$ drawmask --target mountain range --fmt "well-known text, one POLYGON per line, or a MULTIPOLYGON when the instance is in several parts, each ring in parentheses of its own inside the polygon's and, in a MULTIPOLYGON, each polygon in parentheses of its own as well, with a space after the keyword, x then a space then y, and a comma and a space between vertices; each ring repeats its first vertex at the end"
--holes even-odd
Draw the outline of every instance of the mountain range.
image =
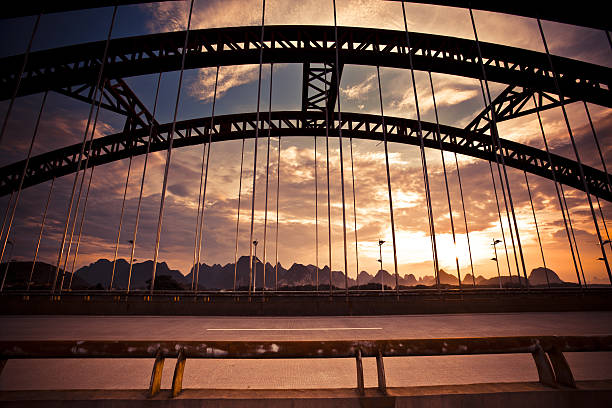
MULTIPOLYGON (((223 266, 219 264, 200 264, 198 270, 198 289, 221 290, 228 290, 233 288, 235 272, 237 288, 246 288, 249 283, 249 256, 241 256, 238 261, 236 268, 233 262, 223 266)), ((278 288, 315 286, 317 282, 317 268, 313 265, 306 265, 295 263, 286 269, 279 263, 277 268, 266 262, 265 269, 265 282, 267 288, 274 288, 276 274, 278 278, 278 288)), ((109 287, 113 270, 113 262, 106 259, 100 259, 75 271, 72 289, 96 288, 101 289, 109 287)), ((349 287, 359 286, 380 287, 381 280, 386 287, 394 288, 396 284, 395 275, 380 269, 374 276, 365 271, 360 271, 358 280, 351 278, 347 279, 349 287)), ((191 288, 194 272, 193 268, 185 277, 179 270, 171 269, 165 262, 157 263, 156 277, 165 276, 164 280, 171 282, 177 287, 191 288)), ((135 289, 147 289, 151 280, 153 261, 145 261, 133 264, 130 288, 135 289)), ((7 280, 7 287, 19 287, 24 286, 31 270, 32 262, 12 262, 7 280)), ((572 284, 562 281, 554 271, 540 267, 532 270, 529 276, 529 283, 534 286, 547 284, 546 275, 551 285, 561 285, 572 284)), ((34 287, 50 287, 56 269, 51 265, 39 261, 36 265, 33 281, 34 287)), ((113 289, 127 289, 129 262, 124 259, 118 259, 115 265, 113 289)), ((417 278, 412 274, 397 277, 400 286, 432 286, 436 284, 435 277, 430 275, 417 278)), ((500 277, 487 278, 478 275, 474 280, 478 286, 499 287, 500 277)), ((257 258, 255 270, 256 288, 262 288, 264 281, 264 264, 257 258)), ((458 282, 457 277, 441 269, 439 273, 440 283, 444 285, 457 286, 458 282)), ((318 283, 320 287, 329 287, 330 268, 326 266, 318 270, 318 283)), ((340 271, 332 271, 331 278, 333 286, 339 288, 345 288, 345 274, 340 271)), ((518 276, 501 276, 501 286, 518 286, 519 280, 518 276)), ((472 274, 466 274, 462 280, 462 285, 473 286, 472 274)), ((66 288, 71 277, 68 272, 64 279, 66 288)), ((0 271, 4 272, 5 264, 2 264, 0 271)), ((524 285, 524 277, 519 281, 524 285)))

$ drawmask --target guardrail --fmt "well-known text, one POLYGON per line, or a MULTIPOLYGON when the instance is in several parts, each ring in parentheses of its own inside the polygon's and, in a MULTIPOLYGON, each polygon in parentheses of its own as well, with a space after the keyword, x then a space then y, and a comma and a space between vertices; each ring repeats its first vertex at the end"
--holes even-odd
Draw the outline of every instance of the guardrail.
POLYGON ((581 352, 612 351, 612 336, 541 336, 527 337, 516 337, 376 340, 331 341, 166 341, 0 341, 0 375, 8 359, 81 358, 155 358, 148 394, 151 398, 160 391, 164 358, 177 358, 172 384, 172 398, 181 392, 186 358, 244 359, 305 358, 356 358, 357 390, 360 395, 365 394, 362 358, 375 356, 377 365, 378 388, 383 394, 387 393, 383 357, 500 354, 530 353, 534 359, 540 383, 553 387, 562 386, 576 388, 576 382, 563 352, 581 352))

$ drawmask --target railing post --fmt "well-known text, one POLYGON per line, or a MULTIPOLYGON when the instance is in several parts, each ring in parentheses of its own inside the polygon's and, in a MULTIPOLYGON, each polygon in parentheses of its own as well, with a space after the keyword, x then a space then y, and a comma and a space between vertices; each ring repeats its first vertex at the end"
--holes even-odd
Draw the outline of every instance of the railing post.
POLYGON ((356 355, 356 360, 357 382, 357 390, 360 395, 364 395, 365 394, 364 383, 363 366, 362 359, 362 354, 361 349, 358 349, 356 355))
POLYGON ((532 356, 535 362, 538 373, 539 378, 539 382, 544 385, 555 387, 556 383, 554 373, 550 363, 545 353, 538 342, 534 351, 532 351, 532 356))
POLYGON ((378 350, 378 353, 376 357, 377 370, 378 382, 378 388, 380 392, 386 395, 387 393, 386 381, 382 354, 380 350, 378 350))
POLYGON ((174 373, 172 384, 172 397, 176 397, 182 390, 182 384, 183 376, 186 360, 184 348, 181 348, 178 355, 174 373))
POLYGON ((164 361, 165 359, 162 354, 161 349, 158 349, 152 372, 148 397, 154 397, 158 393, 161 387, 161 383, 164 361))
POLYGON ((559 384, 572 388, 576 388, 576 383, 568 363, 565 357, 561 351, 556 347, 555 347, 547 352, 548 356, 554 370, 556 381, 559 384))

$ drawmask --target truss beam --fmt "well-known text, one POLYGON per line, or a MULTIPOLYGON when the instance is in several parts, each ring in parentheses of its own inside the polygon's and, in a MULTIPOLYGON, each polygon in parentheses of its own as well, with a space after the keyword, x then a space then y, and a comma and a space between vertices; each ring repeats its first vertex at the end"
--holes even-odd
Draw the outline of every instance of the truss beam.
MULTIPOLYGON (((263 44, 259 37, 261 33, 258 27, 240 27, 191 30, 185 69, 259 63, 259 49, 264 46, 264 63, 320 63, 332 64, 335 60, 335 46, 333 26, 267 26, 263 44)), ((29 95, 50 89, 63 89, 88 83, 99 69, 104 42, 96 42, 31 53, 19 87, 19 95, 29 95)), ((105 70, 106 78, 124 78, 180 69, 184 32, 172 32, 111 40, 105 70)), ((528 88, 552 94, 557 92, 546 55, 538 52, 482 42, 481 47, 487 78, 492 81, 528 88)), ((348 27, 339 27, 339 57, 343 64, 370 65, 376 64, 384 67, 409 68, 405 33, 401 31, 348 27)), ((475 41, 428 34, 415 33, 410 35, 415 69, 474 78, 478 79, 482 76, 475 41)), ((612 69, 605 67, 560 57, 553 57, 553 62, 559 76, 564 96, 612 108, 612 69)), ((10 99, 23 61, 23 55, 0 58, 0 100, 10 99)))
MULTIPOLYGON (((439 149, 441 144, 444 150, 491 161, 495 160, 495 152, 489 136, 453 127, 441 125, 439 134, 435 123, 422 122, 424 143, 427 148, 439 149)), ((89 160, 82 160, 90 166, 96 166, 146 153, 149 130, 141 128, 94 139, 89 160)), ((271 121, 266 114, 260 117, 263 129, 271 128, 271 136, 325 136, 325 115, 320 112, 280 111, 272 113, 271 121)), ((23 187, 35 185, 76 171, 80 145, 72 145, 31 158, 23 187)), ((501 138, 501 152, 507 165, 553 180, 552 166, 545 151, 501 138)), ((253 138, 255 134, 256 113, 215 116, 212 141, 238 140, 244 138, 253 138)), ((342 112, 342 134, 352 138, 378 140, 383 140, 381 116, 342 112)), ((176 132, 173 143, 174 147, 192 146, 206 142, 211 118, 201 118, 176 123, 176 132)), ((418 124, 415 120, 385 116, 387 139, 392 142, 418 145, 418 124)), ((557 181, 582 191, 583 185, 579 177, 578 165, 574 160, 551 154, 557 181)), ((612 196, 605 173, 591 167, 583 166, 590 193, 611 202, 612 196)), ((18 162, 0 169, 0 195, 8 194, 17 187, 24 163, 18 162)), ((164 124, 154 129, 150 148, 151 152, 167 149, 171 124, 164 124)), ((330 122, 330 135, 337 136, 339 125, 336 114, 330 122)), ((84 151, 89 152, 89 145, 84 151)))

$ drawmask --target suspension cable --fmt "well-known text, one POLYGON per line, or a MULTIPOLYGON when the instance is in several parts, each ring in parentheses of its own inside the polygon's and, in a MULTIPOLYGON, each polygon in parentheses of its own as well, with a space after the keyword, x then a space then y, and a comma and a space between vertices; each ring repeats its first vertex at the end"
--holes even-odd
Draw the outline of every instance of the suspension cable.
MULTIPOLYGON (((329 124, 328 105, 326 102, 325 107, 325 124, 326 158, 326 164, 327 186, 327 207, 328 229, 328 245, 329 267, 329 288, 330 296, 333 295, 332 274, 332 235, 331 214, 330 191, 330 171, 329 148, 329 124)), ((327 79, 325 82, 325 87, 326 101, 328 98, 327 79)))
POLYGON ((415 79, 414 70, 414 66, 412 56, 412 49, 409 36, 404 1, 402 0, 402 10, 408 50, 407 49, 409 60, 417 117, 418 129, 418 137, 420 144, 420 149, 422 168, 426 197, 430 233, 436 281, 438 291, 440 291, 439 265, 433 211, 431 199, 429 182, 422 130, 422 126, 415 79))
MULTIPOLYGON (((520 235, 511 192, 509 179, 507 174, 504 156, 501 154, 502 150, 498 132, 495 110, 491 107, 491 134, 495 149, 496 159, 498 158, 498 150, 505 183, 507 190, 507 198, 512 216, 521 263, 527 289, 529 291, 529 284, 526 272, 525 262, 520 239, 520 235)), ((476 43, 481 71, 486 90, 485 107, 492 106, 492 100, 483 60, 472 9, 470 6, 469 10, 471 21, 476 43)), ((505 199, 506 193, 504 186, 504 182, 500 183, 505 199)), ((512 225, 509 225, 512 240, 514 241, 512 225)), ((499 170, 499 161, 498 163, 498 172, 499 170)))
POLYGON ((124 191, 120 216, 117 236, 114 254, 112 271, 110 283, 109 287, 109 291, 112 291, 114 281, 118 251, 122 227, 123 218, 127 193, 128 188, 133 156, 130 155, 129 159, 127 172, 124 191))
MULTIPOLYGON (((566 200, 566 196, 564 192, 563 184, 560 184, 561 195, 567 216, 570 231, 574 245, 576 250, 576 254, 581 275, 582 275, 582 281, 586 289, 587 286, 584 274, 584 272, 577 240, 576 239, 573 227, 570 210, 566 200)), ((580 285, 580 277, 578 277, 579 283, 580 285)))
POLYGON ((584 173, 584 170, 573 134, 565 107, 565 103, 558 79, 558 74, 555 70, 546 40, 540 19, 537 19, 539 29, 553 76, 555 87, 557 91, 561 105, 562 111, 572 146, 578 165, 580 175, 591 213, 599 242, 601 251, 611 286, 612 284, 612 274, 605 249, 601 242, 603 242, 597 219, 584 173))
MULTIPOLYGON (((512 224, 508 207, 508 203, 504 186, 499 160, 499 156, 497 152, 497 146, 493 135, 491 135, 492 151, 494 153, 497 172, 499 179, 505 210, 512 246, 517 273, 519 287, 522 288, 520 271, 514 238, 514 234, 512 228, 512 224)), ((495 194, 497 208, 500 225, 506 258, 508 266, 508 270, 510 278, 510 282, 512 282, 512 275, 508 253, 507 244, 503 224, 499 202, 493 167, 489 160, 489 165, 492 182, 495 194)), ((482 80, 479 80, 483 100, 484 107, 486 110, 489 105, 487 101, 484 85, 482 80)), ((492 121, 490 111, 487 114, 489 121, 492 121)))
MULTIPOLYGON (((509 257, 506 242, 506 238, 504 230, 502 218, 499 203, 499 199, 492 165, 489 160, 489 165, 491 178, 495 197, 498 216, 500 224, 500 229, 502 236, 502 240, 504 244, 505 255, 507 261, 508 271, 510 278, 510 282, 512 282, 512 275, 509 257)), ((522 287, 520 272, 518 268, 518 263, 517 264, 517 274, 519 287, 523 288, 522 287)), ((515 261, 518 262, 516 257, 515 256, 515 261)), ((513 244, 514 249, 514 243, 512 240, 513 244)), ((508 212, 505 213, 508 214, 508 212)))
POLYGON ((524 171, 525 180, 530 201, 535 226, 539 245, 543 264, 545 270, 545 274, 548 288, 550 289, 550 282, 547 268, 541 239, 538 226, 537 219, 533 202, 532 197, 530 186, 528 181, 528 177, 526 171, 524 171))
POLYGON ((446 192, 452 234, 454 249, 458 282, 460 293, 462 288, 460 269, 458 258, 458 251, 455 232, 452 208, 447 173, 445 163, 444 153, 439 122, 437 106, 431 71, 428 71, 430 85, 432 93, 432 97, 436 121, 437 131, 443 169, 446 192))
MULTIPOLYGON (((536 108, 536 112, 545 148, 552 173, 553 181, 555 188, 566 232, 574 266, 579 285, 582 287, 575 252, 570 233, 570 229, 568 225, 568 220, 566 217, 564 205, 565 197, 561 192, 559 187, 561 183, 557 181, 555 166, 553 162, 546 136, 544 130, 544 128, 537 102, 535 95, 532 95, 533 103, 536 108)), ((578 251, 577 246, 575 251, 578 251)))
MULTIPOLYGON (((57 280, 63 255, 64 247, 68 230, 68 225, 70 220, 75 191, 78 180, 88 135, 90 123, 92 116, 96 98, 102 79, 103 72, 107 57, 110 40, 117 12, 118 7, 115 5, 108 34, 106 39, 104 51, 92 97, 88 118, 82 142, 78 160, 70 198, 62 237, 59 248, 55 274, 51 290, 53 294, 56 288, 57 280)), ((99 90, 102 95, 103 93, 104 84, 102 89, 99 90)))
POLYGON ((273 67, 273 62, 270 66, 270 85, 269 106, 268 129, 267 147, 266 166, 265 201, 264 231, 263 254, 263 291, 267 290, 266 289, 266 260, 267 226, 268 204, 269 177, 270 153, 271 131, 272 117, 271 113, 272 101, 273 67))
POLYGON ((167 190, 168 174, 170 165, 174 134, 175 132, 179 104, 186 57, 194 0, 191 1, 188 20, 184 44, 182 51, 182 58, 174 112, 173 120, 170 133, 168 137, 168 145, 161 196, 156 236, 152 269, 152 274, 150 288, 150 293, 153 294, 154 288, 157 263, 158 258, 163 218, 166 190, 167 190))
POLYGON ((27 290, 29 292, 32 281, 34 274, 35 267, 37 260, 38 254, 43 233, 49 204, 50 202, 51 196, 53 189, 55 180, 55 176, 54 176, 50 185, 49 191, 42 218, 41 225, 33 259, 32 266, 27 284, 27 290))
POLYGON ((351 166, 352 182, 353 204, 354 227, 355 243, 356 268, 356 279, 357 289, 359 289, 358 285, 359 273, 359 267, 358 244, 357 218, 356 209, 356 202, 355 179, 354 167, 353 152, 353 140, 352 135, 349 139, 350 152, 351 166))
POLYGON ((462 182, 459 165, 456 152, 454 155, 457 173, 461 202, 462 206, 464 223, 467 240, 471 271, 473 286, 476 287, 475 276, 473 265, 471 246, 469 235, 469 230, 466 213, 465 207, 465 203, 463 193, 462 182))
MULTIPOLYGON (((80 246, 81 238, 85 217, 88 200, 91 185, 93 174, 95 168, 96 167, 92 166, 89 179, 84 203, 82 211, 81 218, 79 225, 79 231, 72 264, 71 268, 69 286, 70 291, 74 275, 76 263, 80 246)), ((62 279, 62 284, 60 288, 60 293, 63 286, 63 277, 62 279)), ((65 270, 63 275, 65 277, 65 270)), ((76 213, 75 216, 76 219, 76 213)))
POLYGON ((335 68, 336 74, 336 93, 338 121, 340 168, 341 186, 342 206, 343 228, 344 269, 345 285, 345 292, 348 297, 348 257, 347 246, 346 223, 345 187, 344 182, 343 146, 342 129, 342 123, 340 97, 340 82, 339 59, 339 50, 340 46, 338 36, 338 31, 336 9, 336 2, 333 0, 334 16, 335 48, 336 64, 335 68))
POLYGON ((278 143, 277 171, 276 210, 276 228, 275 235, 276 233, 275 254, 275 290, 278 291, 278 268, 279 264, 278 257, 278 247, 279 225, 279 207, 280 185, 280 175, 281 153, 281 136, 279 136, 278 143))
POLYGON ((37 31, 42 14, 43 13, 39 13, 36 19, 29 42, 24 55, 24 59, 18 75, 16 78, 16 82, 14 90, 5 115, 1 131, 0 132, 0 146, 2 143, 2 141, 7 128, 8 123, 12 110, 20 85, 23 74, 25 70, 35 35, 37 31))
POLYGON ((319 287, 319 248, 318 244, 319 240, 318 229, 318 184, 317 161, 317 137, 315 134, 314 139, 314 168, 315 190, 315 284, 316 292, 318 295, 319 287))
POLYGON ((256 286, 256 283, 254 273, 256 274, 256 266, 254 271, 253 268, 253 250, 254 226, 255 208, 257 169, 258 140, 260 124, 260 110, 261 88, 261 81, 263 60, 264 38, 265 16, 265 0, 262 0, 261 44, 259 56, 258 88, 257 97, 256 125, 255 130, 254 149, 252 195, 250 228, 249 251, 249 287, 248 289, 250 297, 252 290, 251 285, 256 286))
MULTIPOLYGON (((94 137, 99 115, 103 93, 100 91, 100 98, 99 98, 91 134, 88 142, 89 146, 87 153, 87 157, 84 164, 84 168, 78 192, 77 199, 74 209, 74 218, 72 224, 69 240, 63 266, 61 284, 59 290, 61 294, 63 287, 63 283, 66 275, 68 259, 69 259, 79 212, 79 208, 81 200, 85 177, 92 151, 94 137)), ((103 90, 106 85, 106 79, 103 83, 103 90)))
POLYGON ((243 137, 242 141, 241 158, 240 165, 239 188, 238 194, 237 217, 236 225, 235 244, 235 251, 234 274, 233 291, 236 292, 237 269, 238 265, 238 244, 239 230, 240 210, 241 200, 242 178, 244 158, 244 154, 245 138, 243 137))
POLYGON ((607 227, 606 222, 602 208, 602 207, 600 203, 599 197, 595 196, 596 198, 600 214, 606 235, 608 243, 609 244, 612 250, 612 242, 610 238, 609 232, 607 227))
POLYGON ((4 212, 2 224, 2 227, 0 231, 0 237, 4 237, 5 228, 8 217, 15 191, 11 191, 7 205, 4 212))
MULTIPOLYGON (((48 93, 48 91, 45 91, 42 100, 40 109, 37 118, 25 162, 23 168, 14 202, 12 207, 11 214, 8 220, 8 223, 2 244, 2 248, 0 254, 0 263, 4 258, 5 250, 11 231, 16 211, 19 201, 29 163, 38 132, 41 118, 44 108, 48 93)), ((1 285, 0 291, 2 291, 4 284, 1 285)))
POLYGON ((126 293, 129 293, 130 289, 131 279, 135 250, 140 214, 143 192, 147 166, 150 150, 151 140, 152 142, 155 123, 154 121, 156 112, 162 72, 160 72, 158 76, 155 95, 151 122, 149 127, 148 142, 147 140, 146 151, 143 166, 139 196, 136 214, 133 234, 131 242, 131 248, 127 288, 126 293))
POLYGON ((207 146, 207 144, 204 140, 203 144, 200 179, 197 209, 196 220, 195 224, 194 245, 193 262, 192 271, 192 275, 191 290, 197 291, 197 288, 195 288, 195 281, 196 271, 199 267, 199 263, 197 258, 197 254, 199 239, 200 210, 201 203, 203 182, 204 176, 205 161, 207 146))
MULTIPOLYGON (((594 139, 602 165, 604 172, 606 175, 606 180, 609 188, 612 192, 612 186, 601 148, 597 134, 586 102, 583 102, 585 109, 589 122, 594 139)), ((605 220, 605 219, 600 202, 599 197, 595 196, 596 198, 600 214, 606 235, 608 243, 612 250, 612 243, 605 220)))
POLYGON ((207 188, 207 182, 209 170, 210 152, 212 145, 212 134, 215 129, 215 124, 214 124, 217 90, 219 71, 220 67, 217 66, 214 89, 212 109, 211 112, 211 119, 210 126, 208 130, 208 148, 206 152, 206 164, 204 176, 204 181, 201 206, 198 204, 199 209, 201 207, 201 213, 199 219, 199 226, 197 250, 197 258, 195 274, 195 291, 197 292, 199 285, 199 275, 201 258, 202 236, 203 223, 207 188))
MULTIPOLYGON (((383 140, 385 156, 386 176, 387 182, 389 203, 391 228, 394 260, 394 270, 396 291, 396 295, 399 296, 399 278, 397 260, 396 242, 394 217, 391 182, 389 161, 388 154, 388 148, 387 137, 382 95, 382 91, 379 66, 377 64, 377 75, 379 96, 381 116, 381 120, 383 135, 383 140)), ((381 290, 384 291, 384 281, 381 285, 381 290)), ((381 271, 381 276, 385 276, 382 270, 381 271)))

